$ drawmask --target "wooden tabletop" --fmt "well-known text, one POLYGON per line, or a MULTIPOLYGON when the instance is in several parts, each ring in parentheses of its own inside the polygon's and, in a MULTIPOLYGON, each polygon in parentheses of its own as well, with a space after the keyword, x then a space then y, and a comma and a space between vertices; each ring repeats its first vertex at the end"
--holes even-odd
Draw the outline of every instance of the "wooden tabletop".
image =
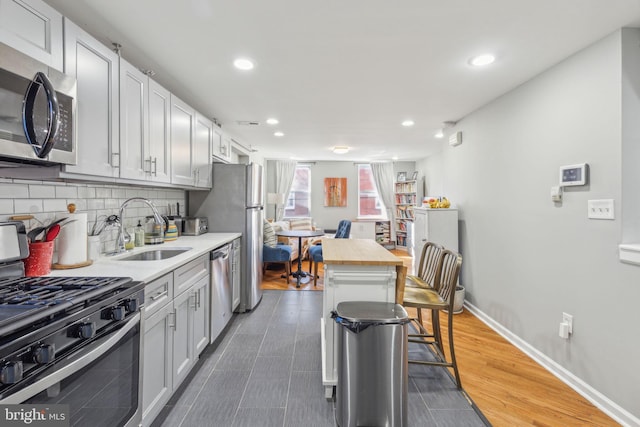
POLYGON ((323 261, 325 264, 344 265, 402 265, 402 260, 394 255, 372 239, 322 239, 323 255, 323 261))

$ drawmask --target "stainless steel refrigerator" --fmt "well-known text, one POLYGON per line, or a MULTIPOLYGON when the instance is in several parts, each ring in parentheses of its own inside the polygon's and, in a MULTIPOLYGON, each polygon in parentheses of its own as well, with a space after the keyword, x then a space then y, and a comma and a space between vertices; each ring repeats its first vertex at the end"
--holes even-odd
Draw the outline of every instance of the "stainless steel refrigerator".
POLYGON ((242 232, 240 303, 238 311, 242 312, 253 309, 260 301, 262 297, 261 283, 262 279, 263 216, 262 166, 257 164, 231 164, 213 163, 213 187, 211 191, 189 191, 188 214, 193 217, 208 217, 209 232, 242 232))

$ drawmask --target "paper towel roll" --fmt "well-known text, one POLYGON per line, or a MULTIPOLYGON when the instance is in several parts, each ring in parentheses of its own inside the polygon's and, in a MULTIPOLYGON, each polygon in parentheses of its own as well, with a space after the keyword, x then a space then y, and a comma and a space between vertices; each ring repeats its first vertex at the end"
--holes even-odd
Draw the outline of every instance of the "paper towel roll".
POLYGON ((87 262, 87 213, 73 213, 68 215, 69 220, 64 222, 58 238, 58 264, 65 265, 72 265, 87 262))

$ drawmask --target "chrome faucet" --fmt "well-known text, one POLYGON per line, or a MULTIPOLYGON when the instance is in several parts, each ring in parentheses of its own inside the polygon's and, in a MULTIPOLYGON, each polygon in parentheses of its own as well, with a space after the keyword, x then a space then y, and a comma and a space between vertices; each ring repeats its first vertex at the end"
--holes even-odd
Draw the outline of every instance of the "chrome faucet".
POLYGON ((122 253, 126 251, 125 246, 126 241, 132 238, 124 231, 124 220, 123 218, 124 210, 132 201, 139 201, 148 205, 152 209, 155 224, 159 225, 161 231, 165 223, 154 204, 148 199, 140 197, 133 197, 123 202, 119 210, 118 218, 119 216, 118 232, 116 240, 116 246, 114 254, 122 253))

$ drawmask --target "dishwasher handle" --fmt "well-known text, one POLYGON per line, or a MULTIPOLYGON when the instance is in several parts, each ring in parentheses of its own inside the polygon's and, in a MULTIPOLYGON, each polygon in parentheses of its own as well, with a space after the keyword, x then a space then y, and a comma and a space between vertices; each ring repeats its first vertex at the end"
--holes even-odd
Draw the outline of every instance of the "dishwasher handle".
POLYGON ((210 253, 210 260, 213 261, 222 258, 223 260, 229 258, 230 251, 229 249, 229 245, 227 245, 220 248, 216 249, 210 253))

